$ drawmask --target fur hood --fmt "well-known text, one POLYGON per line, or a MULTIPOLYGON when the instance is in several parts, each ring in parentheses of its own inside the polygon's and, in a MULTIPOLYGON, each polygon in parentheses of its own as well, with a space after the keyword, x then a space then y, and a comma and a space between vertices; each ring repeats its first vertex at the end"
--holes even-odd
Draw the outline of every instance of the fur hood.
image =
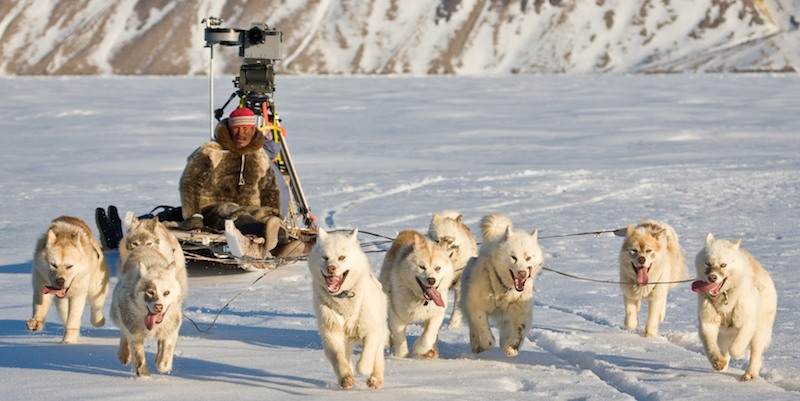
POLYGON ((221 121, 217 126, 215 130, 215 139, 222 147, 224 149, 231 152, 236 155, 245 155, 257 151, 263 147, 265 140, 264 136, 257 130, 255 131, 253 140, 243 149, 237 149, 235 146, 228 127, 228 119, 226 118, 221 121))
POLYGON ((195 214, 202 214, 203 210, 214 205, 231 202, 243 207, 257 207, 280 208, 280 194, 270 160, 263 147, 266 138, 256 130, 255 137, 248 146, 242 149, 236 149, 228 129, 227 120, 223 120, 217 127, 215 140, 206 142, 190 156, 180 181, 180 189, 182 212, 184 220, 195 214))

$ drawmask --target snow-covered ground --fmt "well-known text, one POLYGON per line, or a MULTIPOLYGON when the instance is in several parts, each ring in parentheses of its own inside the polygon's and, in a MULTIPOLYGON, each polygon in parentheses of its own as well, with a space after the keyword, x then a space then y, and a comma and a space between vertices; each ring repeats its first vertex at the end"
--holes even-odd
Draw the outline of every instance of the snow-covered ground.
MULTIPOLYGON (((592 279, 616 280, 620 238, 612 235, 553 237, 558 235, 618 228, 651 217, 673 224, 691 263, 709 231, 723 239, 743 238, 743 244, 771 273, 778 289, 779 305, 772 346, 767 350, 761 380, 739 383, 745 361, 735 361, 729 373, 713 373, 696 334, 696 296, 686 283, 671 293, 661 338, 646 339, 622 329, 624 309, 618 285, 577 280, 547 271, 537 276, 533 328, 518 357, 509 359, 498 349, 476 356, 470 353, 466 328, 441 330, 439 360, 388 359, 385 387, 370 391, 358 377, 355 390, 341 391, 323 353, 314 318, 307 266, 302 262, 261 273, 191 267, 185 314, 206 330, 222 307, 232 300, 209 331, 201 332, 185 320, 171 375, 160 375, 154 370, 155 343, 146 348, 154 380, 137 380, 117 360, 118 329, 111 324, 92 329, 85 314, 80 345, 59 345, 64 327, 52 309, 44 332, 31 334, 24 327, 31 314, 30 264, 35 241, 54 217, 69 213, 93 223, 94 208, 111 204, 142 214, 160 204, 178 204, 178 181, 187 155, 208 137, 208 78, 0 78, 0 128, 3 148, 0 190, 0 389, 4 400, 181 399, 207 400, 320 399, 571 399, 742 399, 800 399, 800 349, 796 345, 800 315, 800 213, 800 121, 797 117, 798 75, 544 76, 486 78, 278 77, 277 106, 287 131, 294 160, 312 209, 324 229, 358 229, 392 237, 401 229, 426 230, 432 213, 446 209, 460 210, 475 233, 480 216, 496 211, 509 213, 518 228, 539 229, 548 268, 592 279)), ((217 106, 233 91, 227 77, 216 81, 217 106)), ((384 253, 368 254, 377 271, 384 253)), ((361 235, 364 243, 377 238, 361 235)))

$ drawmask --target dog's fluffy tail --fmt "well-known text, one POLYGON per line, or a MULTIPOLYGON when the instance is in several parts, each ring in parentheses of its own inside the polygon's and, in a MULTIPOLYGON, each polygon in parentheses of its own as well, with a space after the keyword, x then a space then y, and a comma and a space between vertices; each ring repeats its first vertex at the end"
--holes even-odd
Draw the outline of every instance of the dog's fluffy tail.
POLYGON ((507 229, 513 228, 511 219, 506 214, 495 213, 484 216, 481 220, 481 232, 485 241, 491 241, 497 239, 505 233, 507 229))

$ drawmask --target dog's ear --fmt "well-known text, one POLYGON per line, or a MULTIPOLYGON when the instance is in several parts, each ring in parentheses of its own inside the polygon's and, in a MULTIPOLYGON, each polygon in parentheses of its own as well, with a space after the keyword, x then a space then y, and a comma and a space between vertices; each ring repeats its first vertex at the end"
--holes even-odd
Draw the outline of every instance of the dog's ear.
POLYGON ((127 211, 123 219, 123 227, 128 231, 129 231, 137 225, 138 225, 138 219, 134 216, 134 212, 132 211, 127 211))
POLYGON ((507 226, 505 231, 504 234, 503 240, 507 240, 511 237, 512 233, 512 228, 511 226, 507 226))
POLYGON ((633 234, 635 230, 635 229, 632 224, 628 224, 627 227, 627 237, 631 237, 633 234))
POLYGON ((358 237, 357 239, 358 233, 358 229, 357 227, 353 229, 350 235, 350 238, 356 242, 358 242, 358 237))
POLYGON ((665 230, 667 229, 663 228, 659 230, 654 232, 653 235, 657 240, 661 239, 661 236, 667 231, 665 230))
POLYGON ((441 218, 440 214, 435 212, 432 218, 432 222, 434 223, 438 222, 441 218))
POLYGON ((463 216, 464 215, 460 214, 456 217, 456 221, 458 224, 462 224, 463 216))
POLYGON ((715 240, 713 234, 710 232, 708 232, 706 238, 706 245, 707 247, 711 245, 714 241, 715 240))
POLYGON ((740 238, 732 242, 733 248, 735 249, 739 249, 740 245, 742 241, 742 239, 740 238))
POLYGON ((538 228, 535 228, 531 236, 534 241, 538 241, 538 228))

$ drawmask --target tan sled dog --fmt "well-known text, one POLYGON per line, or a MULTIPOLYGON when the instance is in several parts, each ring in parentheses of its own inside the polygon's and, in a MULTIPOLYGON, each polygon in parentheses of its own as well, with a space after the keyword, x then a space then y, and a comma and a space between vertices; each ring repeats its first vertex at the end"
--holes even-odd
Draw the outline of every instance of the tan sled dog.
POLYGON ((499 344, 507 356, 516 356, 522 343, 531 329, 533 308, 534 279, 543 266, 544 256, 538 244, 538 229, 529 234, 523 230, 513 229, 511 220, 505 214, 490 214, 481 219, 481 229, 484 241, 481 245, 478 258, 470 261, 462 277, 463 292, 462 304, 469 328, 472 353, 480 353, 491 348, 494 344, 494 338, 489 325, 490 317, 498 325, 500 337, 499 344))
POLYGON ((40 331, 44 328, 46 315, 55 296, 59 314, 65 325, 65 331, 62 343, 76 343, 79 337, 82 314, 88 301, 91 308, 91 322, 94 327, 104 326, 103 305, 109 290, 109 270, 98 242, 85 222, 76 217, 62 216, 53 220, 47 232, 38 240, 33 259, 32 279, 33 291, 33 316, 25 323, 29 331, 40 331))
POLYGON ((150 247, 137 247, 129 254, 113 293, 111 309, 111 317, 120 330, 120 343, 117 357, 124 366, 132 362, 134 374, 139 377, 149 377, 150 373, 145 360, 144 341, 148 338, 155 338, 159 341, 156 359, 156 367, 159 372, 166 373, 172 370, 174 352, 182 319, 182 304, 184 297, 181 285, 177 277, 174 262, 168 262, 160 252, 150 247))
POLYGON ((181 285, 184 298, 188 291, 186 263, 183 251, 177 239, 156 216, 150 219, 137 219, 132 211, 128 211, 122 221, 126 232, 119 244, 119 259, 118 264, 120 272, 123 272, 126 260, 131 252, 138 247, 149 247, 157 250, 170 263, 174 262, 174 267, 176 271, 176 277, 181 285))
POLYGON ((692 284, 692 290, 698 293, 698 310, 699 334, 709 360, 715 371, 727 371, 730 358, 744 359, 746 348, 750 346, 750 358, 748 367, 741 377, 741 381, 747 381, 758 377, 762 366, 762 354, 771 341, 774 320, 776 316, 777 302, 777 293, 773 282, 769 274, 751 254, 740 248, 741 239, 733 242, 725 240, 716 240, 710 232, 706 239, 706 245, 697 255, 695 264, 699 280, 692 284))
POLYGON ((638 325, 638 314, 643 300, 648 300, 648 314, 643 335, 647 337, 654 337, 658 335, 660 324, 665 318, 668 291, 678 286, 676 282, 688 278, 688 269, 686 265, 683 251, 679 244, 677 235, 673 228, 665 223, 651 220, 647 220, 634 227, 628 224, 626 236, 619 253, 620 285, 624 297, 625 313, 625 326, 627 330, 635 331, 638 325), (649 284, 668 282, 672 284, 649 284))
POLYGON ((460 307, 461 289, 461 275, 470 259, 478 256, 478 249, 476 241, 469 228, 462 221, 462 215, 456 212, 446 210, 442 212, 434 214, 430 223, 427 236, 436 242, 446 244, 454 270, 454 276, 450 289, 454 294, 454 305, 449 324, 450 328, 459 327, 463 319, 462 311, 460 307))
POLYGON ((453 269, 449 254, 446 249, 446 244, 437 243, 414 230, 405 230, 400 232, 387 253, 380 274, 380 280, 389 300, 389 328, 395 355, 399 357, 407 357, 409 352, 406 336, 406 331, 408 324, 420 322, 424 324, 423 332, 413 344, 413 356, 428 358, 438 358, 437 340, 439 330, 444 319, 448 300, 448 293, 453 277, 453 269))
POLYGON ((388 338, 387 319, 387 300, 380 283, 370 268, 368 260, 357 239, 357 229, 349 233, 334 232, 330 233, 320 229, 317 240, 308 258, 308 267, 312 279, 313 303, 325 354, 332 366, 342 388, 351 388, 355 383, 351 358, 354 347, 358 344, 362 345, 361 355, 355 368, 360 375, 368 376, 367 385, 372 388, 380 388, 384 382, 384 350, 388 338))

